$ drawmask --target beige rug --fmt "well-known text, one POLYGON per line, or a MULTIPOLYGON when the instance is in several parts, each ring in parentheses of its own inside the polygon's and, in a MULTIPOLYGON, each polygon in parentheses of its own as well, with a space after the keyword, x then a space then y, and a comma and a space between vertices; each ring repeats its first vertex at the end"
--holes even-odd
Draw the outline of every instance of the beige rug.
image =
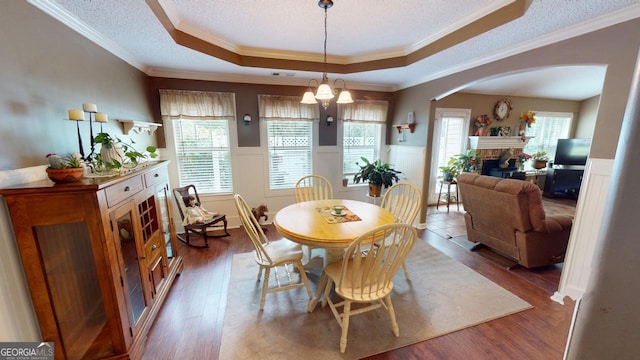
MULTIPOLYGON (((306 312, 308 298, 303 288, 267 295, 264 311, 259 311, 261 283, 256 282, 258 268, 251 253, 234 255, 219 358, 223 360, 234 359, 357 359, 419 342, 531 308, 531 305, 460 263, 419 240, 406 262, 413 282, 407 282, 401 270, 396 274, 394 292, 392 298, 400 331, 399 339, 393 336, 387 312, 382 309, 355 316, 350 321, 347 349, 345 354, 339 354, 340 327, 329 309, 318 306, 313 313, 306 312)), ((312 272, 309 276, 314 292, 320 274, 312 272)))

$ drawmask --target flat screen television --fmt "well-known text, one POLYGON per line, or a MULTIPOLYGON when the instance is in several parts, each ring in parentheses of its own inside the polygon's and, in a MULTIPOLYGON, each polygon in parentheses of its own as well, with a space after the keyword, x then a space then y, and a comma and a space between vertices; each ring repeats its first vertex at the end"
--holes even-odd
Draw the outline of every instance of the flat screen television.
POLYGON ((558 140, 554 163, 556 165, 585 165, 590 151, 591 139, 581 139, 573 138, 571 139, 560 139, 558 140))

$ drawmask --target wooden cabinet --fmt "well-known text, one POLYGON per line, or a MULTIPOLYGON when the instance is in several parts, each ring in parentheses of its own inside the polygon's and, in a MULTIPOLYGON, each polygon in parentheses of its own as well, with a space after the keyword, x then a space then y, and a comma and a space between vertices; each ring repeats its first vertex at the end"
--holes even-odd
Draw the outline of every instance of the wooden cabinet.
POLYGON ((54 341, 55 359, 141 358, 146 335, 174 280, 184 266, 178 251, 170 202, 172 201, 168 183, 167 162, 157 162, 125 175, 108 178, 87 178, 78 183, 54 184, 49 179, 0 190, 7 202, 17 242, 42 336, 43 341, 54 341))
POLYGON ((548 197, 565 197, 577 199, 580 191, 584 170, 583 168, 561 169, 548 168, 546 172, 546 177, 544 185, 544 195, 548 197))

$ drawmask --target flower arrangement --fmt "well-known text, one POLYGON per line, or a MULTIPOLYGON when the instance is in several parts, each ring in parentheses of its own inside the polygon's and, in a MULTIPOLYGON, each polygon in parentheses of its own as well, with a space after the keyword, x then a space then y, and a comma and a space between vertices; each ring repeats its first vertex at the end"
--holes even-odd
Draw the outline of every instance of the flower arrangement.
POLYGON ((58 169, 79 168, 83 167, 83 161, 81 155, 78 153, 72 153, 64 158, 56 154, 51 153, 46 155, 46 157, 48 160, 48 164, 50 169, 58 169))
POLYGON ((484 114, 476 117, 475 124, 475 126, 479 128, 483 128, 488 126, 491 124, 491 120, 488 115, 484 114))
POLYGON ((519 152, 521 153, 517 154, 517 157, 519 164, 523 164, 528 160, 533 158, 533 156, 529 154, 523 152, 519 152))
POLYGON ((531 124, 535 123, 535 112, 531 111, 526 112, 528 113, 521 113, 520 116, 520 120, 528 126, 526 127, 531 127, 531 124))

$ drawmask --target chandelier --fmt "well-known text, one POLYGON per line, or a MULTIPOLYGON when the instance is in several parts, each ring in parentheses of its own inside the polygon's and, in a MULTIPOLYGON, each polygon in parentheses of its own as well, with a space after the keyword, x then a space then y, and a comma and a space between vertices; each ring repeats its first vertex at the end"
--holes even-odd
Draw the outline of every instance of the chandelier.
MULTIPOLYGON (((336 93, 329 84, 326 70, 327 64, 327 9, 333 6, 333 0, 318 0, 318 6, 324 9, 324 69, 322 81, 318 86, 315 96, 311 88, 311 83, 315 81, 318 84, 317 80, 313 79, 309 81, 308 88, 304 94, 301 103, 306 104, 316 104, 319 99, 324 109, 327 110, 331 99, 334 98, 336 93)), ((336 103, 341 104, 354 103, 350 93, 347 89, 345 80, 339 78, 333 82, 334 88, 338 81, 342 81, 343 87, 339 94, 336 103)))

